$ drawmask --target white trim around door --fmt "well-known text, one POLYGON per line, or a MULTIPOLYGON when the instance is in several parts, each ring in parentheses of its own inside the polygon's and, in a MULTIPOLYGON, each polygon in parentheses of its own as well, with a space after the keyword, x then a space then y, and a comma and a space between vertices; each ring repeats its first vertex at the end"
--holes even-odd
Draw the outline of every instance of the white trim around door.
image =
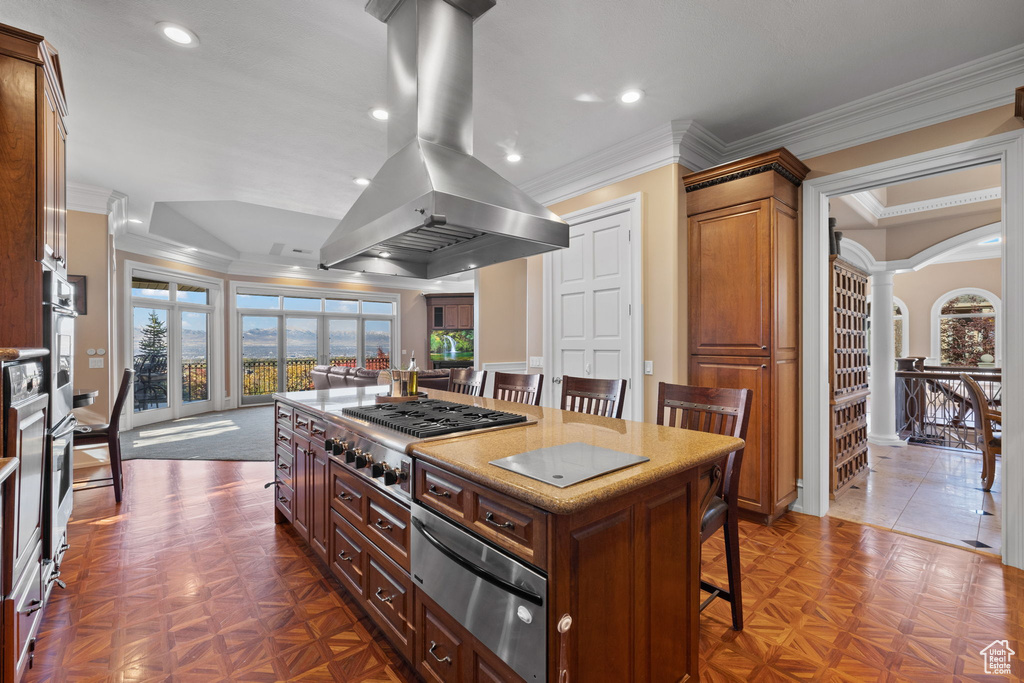
MULTIPOLYGON (((632 394, 630 407, 632 419, 642 422, 644 418, 644 359, 642 249, 642 193, 634 193, 561 216, 569 225, 573 226, 622 213, 630 234, 628 259, 630 264, 630 281, 631 359, 629 365, 631 372, 629 379, 632 394)), ((552 381, 550 370, 553 366, 554 349, 553 301, 553 266, 551 254, 546 252, 543 257, 543 353, 545 378, 542 403, 547 406, 558 406, 560 399, 560 386, 552 381)))
MULTIPOLYGON (((1024 129, 1010 132, 810 180, 803 183, 803 287, 802 310, 803 338, 803 431, 802 435, 803 471, 802 491, 793 508, 819 517, 827 513, 829 503, 827 456, 829 449, 827 329, 828 279, 825 242, 829 198, 977 165, 1000 162, 1002 171, 1003 305, 1002 348, 1012 349, 1024 346, 1024 129)), ((1024 569, 1024 377, 1024 355, 1008 353, 1003 364, 1003 414, 1009 417, 1003 423, 1002 489, 1003 493, 1002 557, 1005 564, 1024 569)))

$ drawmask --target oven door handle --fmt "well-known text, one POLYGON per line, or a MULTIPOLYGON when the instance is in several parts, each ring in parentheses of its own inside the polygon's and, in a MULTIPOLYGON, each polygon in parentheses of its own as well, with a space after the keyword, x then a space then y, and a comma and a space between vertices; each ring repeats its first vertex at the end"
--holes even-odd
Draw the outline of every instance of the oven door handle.
POLYGON ((543 608, 544 600, 541 596, 514 584, 492 573, 463 557, 445 545, 431 533, 419 519, 412 518, 413 527, 420 532, 426 540, 449 559, 480 578, 520 598, 543 608))
POLYGON ((49 302, 44 302, 44 306, 50 307, 53 312, 59 315, 73 318, 77 318, 79 315, 75 310, 67 307, 49 302))
POLYGON ((72 414, 65 419, 66 426, 62 427, 59 431, 56 430, 51 433, 51 438, 56 439, 63 438, 75 431, 79 424, 75 416, 72 414))

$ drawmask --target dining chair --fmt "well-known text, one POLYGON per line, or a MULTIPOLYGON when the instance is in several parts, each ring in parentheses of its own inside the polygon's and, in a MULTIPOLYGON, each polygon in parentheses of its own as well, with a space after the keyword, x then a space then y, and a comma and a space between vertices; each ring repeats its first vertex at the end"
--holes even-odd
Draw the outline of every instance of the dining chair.
POLYGON ((483 396, 484 385, 486 381, 487 371, 476 371, 471 368, 460 368, 458 369, 452 369, 449 376, 448 391, 478 397, 483 396))
POLYGON ((991 490, 995 480, 995 455, 1001 455, 1001 412, 992 408, 985 393, 976 380, 964 373, 960 373, 959 377, 966 387, 975 419, 975 442, 982 453, 982 489, 987 492, 991 490), (998 425, 998 429, 993 429, 993 424, 998 425))
POLYGON ((624 406, 624 399, 627 383, 626 379, 608 380, 574 377, 565 375, 561 378, 562 384, 561 409, 576 412, 608 417, 621 418, 624 406))
POLYGON ((522 374, 495 372, 493 378, 492 398, 507 401, 536 406, 540 406, 541 392, 544 378, 543 374, 522 374))
MULTIPOLYGON (((657 424, 731 436, 745 440, 749 422, 752 393, 749 389, 712 388, 670 384, 659 382, 657 424)), ((723 529, 725 543, 728 590, 704 580, 700 581, 700 589, 710 594, 700 605, 701 612, 718 597, 730 603, 733 629, 738 631, 743 629, 742 597, 738 531, 738 486, 743 452, 742 448, 727 455, 724 472, 701 520, 701 544, 707 541, 719 528, 723 529)))
MULTIPOLYGON (((118 504, 122 501, 123 478, 119 432, 120 418, 135 374, 132 369, 125 369, 117 395, 111 411, 110 420, 108 424, 99 424, 81 425, 75 429, 74 445, 106 444, 108 448, 111 472, 111 477, 98 479, 84 480, 74 483, 92 484, 96 482, 110 480, 111 484, 102 484, 103 486, 112 485, 114 489, 115 500, 118 504)), ((92 485, 85 488, 94 488, 92 485)))

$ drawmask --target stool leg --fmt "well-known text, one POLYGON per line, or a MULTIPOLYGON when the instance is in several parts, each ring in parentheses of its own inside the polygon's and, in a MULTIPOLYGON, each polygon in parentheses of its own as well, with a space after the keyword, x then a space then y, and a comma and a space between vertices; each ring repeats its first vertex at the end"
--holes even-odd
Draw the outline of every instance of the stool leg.
POLYGON ((119 436, 114 434, 108 441, 108 449, 110 457, 111 476, 115 495, 115 502, 120 503, 122 499, 122 473, 121 458, 119 436))
POLYGON ((726 558, 729 592, 731 599, 731 606, 733 629, 739 632, 743 627, 743 613, 741 583, 741 575, 739 553, 738 522, 731 510, 727 515, 723 530, 725 539, 726 558))

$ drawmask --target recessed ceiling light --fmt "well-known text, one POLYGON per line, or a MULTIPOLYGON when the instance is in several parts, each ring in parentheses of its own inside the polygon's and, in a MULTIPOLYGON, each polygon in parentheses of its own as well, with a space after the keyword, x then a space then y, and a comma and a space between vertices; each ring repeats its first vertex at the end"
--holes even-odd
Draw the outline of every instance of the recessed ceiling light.
POLYGON ((301 267, 297 265, 295 265, 291 267, 293 268, 291 269, 295 270, 299 270, 301 267))
POLYGON ((367 178, 360 177, 353 179, 355 183, 360 186, 368 186, 371 181, 367 178))
POLYGON ((638 102, 642 98, 644 94, 642 90, 629 90, 622 93, 619 98, 622 103, 630 104, 638 102))
POLYGON ((386 109, 380 108, 374 108, 369 111, 371 117, 379 121, 387 121, 389 118, 389 113, 386 109))
POLYGON ((194 32, 180 25, 168 22, 161 22, 156 25, 163 36, 176 45, 190 47, 199 43, 198 38, 194 32))
POLYGON ((378 253, 381 258, 388 258, 392 255, 389 251, 382 251, 378 253))
POLYGON ((517 163, 522 160, 522 155, 513 152, 506 155, 506 161, 510 163, 517 163))
POLYGON ((187 250, 189 252, 196 252, 198 248, 194 247, 187 247, 186 251, 187 250))
POLYGON ((132 218, 134 219, 128 219, 129 224, 130 223, 137 224, 142 224, 143 222, 142 220, 132 218))

